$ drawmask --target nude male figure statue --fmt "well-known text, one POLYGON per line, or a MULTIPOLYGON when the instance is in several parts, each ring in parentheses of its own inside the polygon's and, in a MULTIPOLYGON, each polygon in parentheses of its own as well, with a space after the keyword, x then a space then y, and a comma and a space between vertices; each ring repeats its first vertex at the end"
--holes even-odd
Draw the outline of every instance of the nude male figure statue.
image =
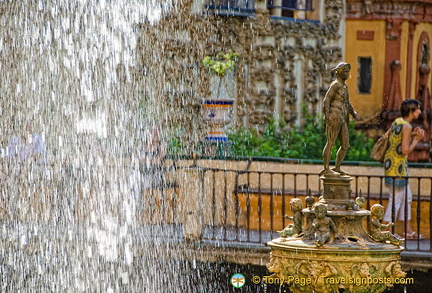
POLYGON ((342 61, 332 70, 335 74, 336 78, 331 84, 325 96, 323 103, 323 112, 325 121, 327 141, 323 151, 324 170, 320 171, 322 175, 349 175, 340 169, 341 164, 346 154, 349 147, 349 135, 348 131, 349 121, 349 114, 351 114, 355 120, 359 120, 359 117, 349 101, 348 87, 345 81, 348 79, 350 73, 351 65, 342 61), (330 170, 329 166, 332 149, 338 137, 341 145, 337 152, 335 167, 330 170))

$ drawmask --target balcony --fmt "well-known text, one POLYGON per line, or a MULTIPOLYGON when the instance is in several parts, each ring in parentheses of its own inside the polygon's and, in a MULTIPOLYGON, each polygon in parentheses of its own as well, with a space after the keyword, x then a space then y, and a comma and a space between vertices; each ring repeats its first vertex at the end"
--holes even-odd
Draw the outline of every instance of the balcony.
MULTIPOLYGON (((296 0, 267 0, 267 8, 272 18, 280 18, 285 20, 302 22, 305 21, 319 23, 319 12, 313 8, 313 0, 300 1, 296 0)), ((255 0, 208 0, 206 6, 208 13, 216 15, 233 16, 253 16, 255 13, 255 0)))
POLYGON ((301 1, 295 0, 267 0, 267 7, 269 10, 271 15, 274 17, 290 18, 297 19, 306 19, 305 13, 309 11, 313 11, 313 5, 312 0, 301 1))
POLYGON ((254 14, 255 8, 255 0, 210 0, 206 6, 208 10, 216 15, 237 16, 249 16, 254 14))

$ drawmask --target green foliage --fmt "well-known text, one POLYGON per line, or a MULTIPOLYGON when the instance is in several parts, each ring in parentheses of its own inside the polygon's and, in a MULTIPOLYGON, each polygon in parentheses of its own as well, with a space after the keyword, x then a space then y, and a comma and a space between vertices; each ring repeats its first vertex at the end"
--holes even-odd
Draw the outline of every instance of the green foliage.
POLYGON ((216 74, 221 77, 224 77, 226 73, 233 70, 237 61, 238 60, 239 54, 230 51, 226 53, 221 52, 219 53, 214 57, 206 56, 203 60, 203 64, 205 67, 209 69, 210 73, 216 74))
POLYGON ((350 147, 347 153, 346 160, 357 161, 375 161, 370 157, 371 151, 374 145, 374 141, 372 138, 368 138, 366 135, 361 132, 354 129, 354 122, 351 121, 349 131, 350 129, 350 147))
MULTIPOLYGON (((236 156, 257 156, 276 157, 300 159, 313 159, 322 160, 322 151, 326 143, 325 126, 322 117, 317 118, 307 114, 304 128, 295 127, 290 132, 283 132, 279 130, 284 128, 284 123, 274 121, 270 122, 264 132, 260 134, 254 129, 248 129, 242 128, 238 130, 231 129, 228 133, 229 138, 233 144, 233 154, 236 156)), ((354 124, 352 121, 349 126, 350 146, 344 161, 373 161, 370 157, 370 153, 374 143, 372 139, 368 138, 362 133, 354 129, 354 124)), ((339 145, 338 141, 332 152, 332 158, 334 158, 339 145)))
POLYGON ((184 134, 182 128, 179 124, 173 124, 167 136, 166 142, 167 140, 167 154, 174 156, 179 155, 182 153, 185 148, 184 144, 183 143, 183 138, 184 134))
POLYGON ((175 137, 170 137, 167 144, 167 153, 171 155, 179 155, 184 147, 182 143, 181 144, 181 140, 175 137))

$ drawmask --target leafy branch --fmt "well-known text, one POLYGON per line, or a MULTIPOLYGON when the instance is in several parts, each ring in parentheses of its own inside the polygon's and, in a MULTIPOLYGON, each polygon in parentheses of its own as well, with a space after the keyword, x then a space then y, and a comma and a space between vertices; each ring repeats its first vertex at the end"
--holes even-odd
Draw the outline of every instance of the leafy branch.
POLYGON ((223 80, 226 87, 226 82, 224 78, 227 72, 233 71, 239 58, 239 54, 230 51, 226 53, 220 52, 214 57, 207 56, 203 59, 203 63, 204 67, 208 68, 209 72, 212 74, 216 74, 219 78, 219 82, 218 84, 216 96, 219 98, 221 84, 223 80))
POLYGON ((230 51, 226 53, 220 52, 214 57, 208 56, 207 56, 203 59, 203 63, 204 67, 208 68, 210 72, 210 73, 215 74, 222 78, 223 77, 224 77, 227 72, 234 70, 237 60, 238 62, 239 54, 230 51))

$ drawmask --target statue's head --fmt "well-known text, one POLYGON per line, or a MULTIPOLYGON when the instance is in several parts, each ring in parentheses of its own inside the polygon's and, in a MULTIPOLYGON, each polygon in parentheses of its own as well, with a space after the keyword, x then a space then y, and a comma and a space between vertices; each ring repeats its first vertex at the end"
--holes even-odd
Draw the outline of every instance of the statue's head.
POLYGON ((299 211, 303 208, 303 204, 301 199, 297 198, 294 198, 290 200, 290 204, 291 210, 295 211, 299 211))
POLYGON ((374 204, 371 208, 370 210, 372 215, 377 217, 378 218, 382 218, 382 217, 384 214, 384 207, 380 204, 374 204))
POLYGON ((351 68, 351 65, 348 63, 344 62, 340 62, 336 67, 332 69, 332 72, 338 75, 342 72, 349 72, 351 68))
POLYGON ((325 217, 327 213, 327 209, 326 205, 319 203, 314 207, 314 211, 316 218, 317 218, 321 219, 325 217))

